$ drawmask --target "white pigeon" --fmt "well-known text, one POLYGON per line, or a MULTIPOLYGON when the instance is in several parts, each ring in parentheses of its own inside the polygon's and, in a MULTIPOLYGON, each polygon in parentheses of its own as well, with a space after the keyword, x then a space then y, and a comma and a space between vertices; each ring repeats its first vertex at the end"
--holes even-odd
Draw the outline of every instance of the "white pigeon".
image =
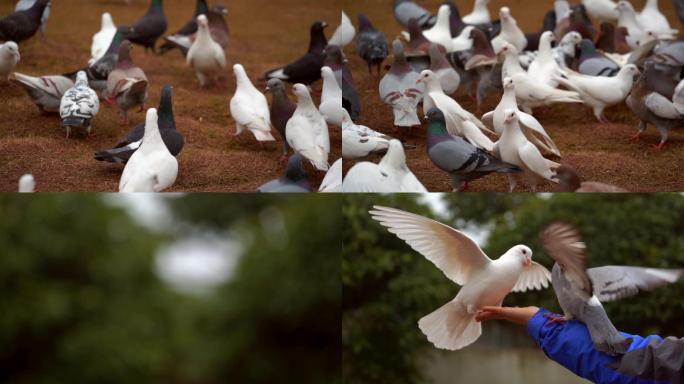
POLYGON ((591 18, 596 19, 600 22, 604 21, 609 22, 614 22, 619 18, 619 14, 616 8, 616 3, 611 0, 582 0, 582 3, 585 7, 588 13, 591 18))
POLYGON ((35 180, 32 174, 26 174, 21 177, 19 181, 18 192, 21 193, 31 193, 35 192, 35 180))
POLYGON ((438 11, 436 23, 433 27, 427 30, 423 31, 423 36, 429 41, 433 43, 442 45, 449 53, 451 50, 451 45, 452 39, 450 27, 450 19, 451 11, 448 4, 443 4, 438 11))
POLYGON ((672 38, 677 35, 679 31, 675 29, 672 29, 668 20, 665 15, 660 12, 658 4, 658 0, 647 0, 645 5, 641 12, 637 15, 637 20, 646 31, 654 32, 660 39, 668 38, 672 38))
POLYGON ((417 115, 417 109, 418 105, 423 98, 424 87, 416 84, 419 76, 408 63, 404 53, 403 45, 399 39, 393 40, 394 60, 390 70, 383 77, 379 84, 379 96, 386 104, 392 107, 394 118, 394 125, 397 127, 409 127, 420 125, 420 121, 417 115))
POLYGON ((297 98, 297 107, 292 117, 286 124, 286 139, 291 148, 298 153, 311 162, 314 167, 321 171, 327 171, 329 167, 328 159, 330 151, 330 143, 328 127, 324 118, 315 106, 307 87, 302 84, 295 84, 293 88, 293 92, 297 98))
POLYGON ((319 189, 319 193, 342 193, 342 184, 343 162, 342 158, 340 158, 331 166, 323 180, 319 189))
POLYGON ((631 3, 625 0, 618 1, 617 9, 619 13, 618 23, 618 27, 623 27, 627 29, 628 33, 626 40, 627 44, 632 50, 636 49, 645 35, 646 31, 637 19, 637 15, 631 3))
POLYGON ((548 85, 554 88, 558 88, 558 81, 556 78, 561 75, 561 68, 554 58, 552 50, 552 43, 555 39, 554 33, 550 31, 544 31, 540 38, 538 54, 534 60, 528 67, 528 74, 539 81, 548 85))
POLYGON ((62 97, 68 90, 74 86, 74 82, 69 78, 62 76, 49 76, 35 77, 22 74, 14 71, 9 77, 10 81, 19 85, 24 88, 28 95, 41 112, 50 113, 59 113, 60 105, 62 97))
POLYGON ((3 78, 7 78, 13 71, 16 66, 20 60, 20 55, 18 46, 14 41, 9 41, 0 45, 0 76, 3 78))
POLYGON ((561 157, 561 154, 557 146, 548 134, 544 128, 535 117, 519 110, 516 99, 513 81, 510 77, 503 80, 504 92, 500 102, 494 110, 485 114, 482 118, 482 122, 490 128, 494 130, 499 137, 504 131, 505 110, 516 110, 521 128, 526 138, 541 150, 554 155, 561 157))
POLYGON ((84 71, 77 72, 77 79, 74 86, 65 92, 61 99, 59 111, 63 126, 66 127, 66 137, 70 137, 71 129, 74 128, 85 129, 88 134, 92 131, 92 121, 99 111, 100 104, 98 95, 94 90, 89 87, 87 76, 84 71))
POLYGON ((503 7, 500 9, 501 29, 501 33, 494 38, 491 42, 493 48, 495 52, 500 51, 502 47, 506 42, 514 46, 518 52, 523 52, 523 51, 527 45, 527 39, 523 31, 518 27, 516 19, 512 16, 509 7, 503 7))
POLYGON ((163 141, 158 126, 158 117, 156 109, 150 108, 147 112, 144 135, 140 146, 132 155, 124 168, 119 185, 119 192, 125 193, 138 192, 160 192, 170 187, 175 183, 178 173, 178 161, 169 151, 163 141))
POLYGON ((488 7, 489 0, 474 0, 474 7, 472 12, 462 17, 462 21, 467 24, 476 25, 483 24, 487 24, 491 23, 491 16, 488 7))
POLYGON ((423 98, 423 115, 427 115, 428 111, 435 107, 433 100, 426 95, 433 93, 440 93, 446 95, 442 87, 441 82, 439 78, 435 73, 430 70, 425 70, 420 73, 418 78, 417 83, 424 85, 425 89, 425 96, 427 96, 423 98))
POLYGON ((392 138, 376 131, 366 126, 358 125, 354 123, 346 110, 344 110, 344 117, 342 127, 342 157, 347 160, 353 160, 365 157, 372 153, 377 153, 389 149, 389 143, 392 138))
MULTIPOLYGON (((41 16, 41 25, 39 30, 43 34, 45 33, 47 22, 49 18, 51 9, 51 2, 48 2, 44 9, 44 10, 41 16)), ((30 8, 35 4, 36 0, 19 0, 15 7, 15 11, 21 11, 26 10, 30 8)))
MULTIPOLYGON (((535 192, 537 184, 544 179, 552 182, 557 183, 554 169, 561 165, 544 158, 538 148, 528 140, 520 128, 517 111, 510 109, 505 111, 504 130, 493 151, 495 155, 505 162, 519 167, 524 171, 523 175, 531 185, 533 193, 535 192)), ((509 175, 510 185, 510 192, 513 192, 516 188, 519 176, 515 175, 509 175)))
POLYGON ((433 102, 436 107, 442 111, 445 117, 447 131, 452 135, 461 137, 469 142, 473 145, 491 152, 493 148, 494 144, 483 132, 495 133, 485 126, 482 122, 469 112, 460 106, 458 102, 443 93, 435 92, 427 95, 433 102))
POLYGON ((545 267, 533 261, 531 249, 524 245, 516 245, 494 261, 489 258, 475 241, 462 232, 434 220, 393 208, 374 206, 370 213, 373 218, 431 262, 455 283, 462 286, 455 298, 435 311, 419 320, 418 326, 432 344, 438 348, 450 350, 459 350, 475 342, 482 333, 481 323, 475 321, 475 315, 483 306, 501 306, 506 296, 511 292, 523 292, 531 290, 540 290, 549 286, 551 274, 545 267))
POLYGON ((92 64, 104 56, 112 42, 117 30, 110 13, 106 12, 101 15, 101 29, 93 35, 91 47, 91 58, 90 63, 92 64))
POLYGON ((235 136, 240 135, 244 130, 249 130, 259 142, 270 141, 276 141, 271 132, 271 127, 270 112, 268 102, 265 96, 259 91, 254 86, 248 77, 242 64, 235 64, 233 68, 237 83, 236 91, 229 105, 230 112, 236 124, 236 131, 235 136))
POLYGON ((355 29, 349 18, 343 10, 341 13, 341 22, 328 42, 328 45, 335 45, 341 48, 345 47, 353 41, 356 33, 355 29))
POLYGON ((406 158, 402 143, 398 140, 391 140, 388 151, 379 164, 367 162, 362 162, 357 164, 351 168, 344 179, 342 190, 345 193, 428 193, 426 189, 409 169, 406 163, 406 158))
POLYGON ((598 121, 605 123, 609 122, 604 113, 605 108, 613 106, 622 103, 631 92, 634 82, 634 78, 640 73, 637 67, 633 64, 628 64, 620 69, 617 75, 613 77, 583 75, 574 71, 567 69, 559 80, 566 87, 579 93, 583 99, 585 104, 593 109, 594 114, 598 121))
POLYGON ((473 48, 474 41, 472 35, 472 30, 476 27, 468 25, 469 26, 464 27, 460 34, 456 38, 452 39, 449 52, 457 52, 468 51, 473 48))
POLYGON ((190 47, 186 58, 187 64, 194 69, 200 83, 201 88, 209 84, 209 80, 217 76, 226 67, 226 60, 224 51, 221 45, 214 41, 211 35, 206 15, 199 15, 197 18, 198 29, 195 40, 190 47))
POLYGON ((319 110, 324 117, 327 123, 338 127, 342 126, 345 108, 343 108, 342 97, 342 90, 339 85, 331 68, 325 65, 321 70, 323 85, 319 110))
POLYGON ((515 87, 516 99, 526 112, 531 113, 532 108, 557 103, 583 103, 579 93, 557 89, 542 82, 526 72, 520 65, 518 57, 518 51, 511 45, 507 43, 503 43, 500 53, 505 56, 502 74, 503 78, 509 77, 513 80, 515 87))

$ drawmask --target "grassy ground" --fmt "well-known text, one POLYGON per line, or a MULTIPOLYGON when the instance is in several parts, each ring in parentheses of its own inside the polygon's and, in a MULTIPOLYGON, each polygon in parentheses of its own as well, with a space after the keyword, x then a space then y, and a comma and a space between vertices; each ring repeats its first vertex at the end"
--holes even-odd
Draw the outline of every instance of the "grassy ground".
MULTIPOLYGON (((650 127, 641 143, 628 142, 629 137, 635 134, 638 122, 624 104, 607 110, 611 124, 598 124, 588 107, 579 106, 559 105, 535 110, 535 115, 558 145, 564 157, 561 162, 575 167, 584 179, 611 183, 636 192, 684 191, 684 179, 682 171, 684 164, 684 130, 672 131, 666 150, 659 152, 652 149, 650 145, 659 143, 660 137, 655 128, 650 127)), ((365 64, 353 51, 354 47, 349 47, 347 51, 356 84, 362 99, 363 109, 362 116, 358 122, 389 134, 393 134, 393 116, 390 108, 381 101, 378 95, 378 85, 381 78, 375 74, 369 77, 365 64)), ((403 131, 398 136, 419 148, 407 151, 408 165, 431 193, 451 191, 450 177, 434 166, 426 155, 424 129, 414 129, 410 132, 403 131)), ((366 13, 374 24, 385 33, 390 41, 400 34, 401 28, 394 18, 392 11, 393 0, 345 0, 344 10, 354 19, 359 12, 366 13)), ((520 26, 526 31, 536 31, 540 29, 543 16, 552 6, 552 2, 545 0, 492 0, 489 5, 492 15, 498 17, 498 9, 505 5, 510 7, 520 26)), ((499 192, 508 190, 508 181, 505 176, 493 175, 471 184, 471 192, 499 192)), ((661 9, 667 14, 673 28, 684 28, 679 22, 669 1, 661 1, 661 9)), ((460 93, 456 98, 468 111, 477 112, 475 103, 460 93)), ((489 98, 479 115, 491 110, 498 104, 500 96, 495 94, 489 98)), ((427 0, 420 3, 434 13, 443 1, 437 0, 427 0)), ((470 13, 472 0, 456 0, 463 14, 470 13)), ((541 188, 546 191, 553 191, 555 187, 549 183, 541 188)), ((644 5, 642 0, 633 2, 638 10, 644 5)), ((345 168, 349 168, 352 164, 346 163, 345 168)))
MULTIPOLYGON (((327 21, 334 28, 339 22, 339 6, 331 7, 331 1, 305 0, 236 0, 224 2, 230 13, 227 17, 231 31, 231 41, 226 53, 229 64, 221 83, 209 89, 201 89, 194 74, 177 50, 162 56, 147 54, 138 46, 133 51, 134 61, 146 72, 151 84, 149 105, 157 107, 162 86, 168 83, 174 85, 174 111, 178 128, 186 138, 185 148, 178 158, 180 166, 179 178, 171 191, 251 192, 264 182, 282 176, 285 167, 278 162, 281 149, 280 141, 259 146, 250 133, 234 138, 235 124, 228 114, 228 102, 236 87, 231 65, 242 62, 252 79, 259 78, 266 71, 288 63, 302 55, 308 46, 310 24, 317 20, 327 21)), ((109 148, 130 128, 120 126, 120 119, 115 109, 103 104, 94 124, 94 136, 86 139, 66 139, 57 116, 42 116, 21 88, 0 79, 0 191, 15 191, 17 181, 22 174, 34 173, 39 191, 116 191, 122 166, 95 161, 92 156, 95 151, 109 148)), ((22 59, 15 71, 33 75, 59 74, 84 66, 89 58, 92 35, 100 29, 100 13, 111 12, 116 24, 133 24, 149 7, 149 0, 135 0, 129 6, 122 0, 54 0, 45 38, 38 35, 20 45, 22 59)), ((195 0, 165 0, 164 7, 169 23, 168 33, 172 33, 186 23, 194 13, 195 0)), ((341 156, 339 129, 331 127, 331 163, 341 156)), ((5 15, 13 9, 15 1, 3 1, 0 5, 0 15, 5 15)), ((317 186, 323 177, 307 165, 313 184, 317 186)), ((144 120, 144 114, 132 113, 131 126, 144 120)), ((256 84, 258 88, 264 88, 266 84, 256 84)), ((313 87, 320 90, 320 82, 313 87)), ((210 6, 217 2, 209 0, 210 6)))

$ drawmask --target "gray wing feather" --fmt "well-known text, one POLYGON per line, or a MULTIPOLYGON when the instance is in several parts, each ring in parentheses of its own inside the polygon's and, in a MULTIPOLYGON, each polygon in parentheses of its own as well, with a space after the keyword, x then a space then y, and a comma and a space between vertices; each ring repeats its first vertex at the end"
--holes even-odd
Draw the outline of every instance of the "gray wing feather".
POLYGON ((681 277, 684 272, 682 269, 663 269, 632 267, 617 266, 603 266, 605 267, 591 268, 587 272, 593 283, 594 293, 601 301, 605 302, 633 296, 637 294, 641 291, 649 291, 675 282, 681 277))

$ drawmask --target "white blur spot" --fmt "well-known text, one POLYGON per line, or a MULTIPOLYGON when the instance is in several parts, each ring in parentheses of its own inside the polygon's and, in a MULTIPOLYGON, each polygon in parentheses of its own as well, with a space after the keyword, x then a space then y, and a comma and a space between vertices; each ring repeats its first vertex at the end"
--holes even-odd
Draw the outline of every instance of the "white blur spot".
POLYGON ((447 205, 444 199, 444 193, 429 193, 421 195, 419 201, 428 205, 431 209, 434 214, 440 218, 444 219, 448 217, 447 210, 447 205))

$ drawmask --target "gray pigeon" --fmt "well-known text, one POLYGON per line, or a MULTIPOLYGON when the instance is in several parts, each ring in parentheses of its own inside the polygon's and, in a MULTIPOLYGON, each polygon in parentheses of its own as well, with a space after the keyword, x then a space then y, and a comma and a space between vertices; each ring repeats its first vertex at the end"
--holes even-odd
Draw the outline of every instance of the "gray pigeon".
POLYGON ((427 130, 427 150, 429 158, 437 167, 451 175, 452 179, 452 186, 454 191, 465 190, 468 183, 493 173, 516 173, 521 171, 518 167, 505 163, 481 149, 476 147, 459 137, 451 136, 447 131, 443 112, 437 108, 433 108, 427 112, 426 118, 429 122, 427 130))
POLYGON ((50 0, 37 0, 31 8, 24 10, 11 13, 0 20, 0 41, 12 41, 19 43, 32 37, 38 31, 41 26, 42 19, 45 8, 50 4, 50 0))
POLYGON ((267 183, 258 188, 256 192, 263 193, 307 193, 312 192, 312 190, 308 180, 308 176, 305 171, 302 165, 302 158, 300 154, 295 154, 288 160, 288 164, 285 176, 267 183))
POLYGON ((278 131, 281 137, 283 144, 283 154, 280 161, 286 161, 290 151, 290 147, 286 139, 286 127, 287 123, 294 113, 297 107, 296 103, 292 102, 288 96, 283 82, 279 79, 272 79, 268 81, 266 91, 271 92, 273 96, 270 108, 270 115, 272 124, 278 131))
POLYGON ((596 50, 594 43, 591 40, 585 39, 580 43, 580 55, 574 67, 579 72, 586 75, 595 76, 599 76, 614 77, 620 70, 620 65, 615 62, 596 50))
POLYGON ((359 31, 356 37, 356 46, 358 55, 368 64, 369 74, 372 74, 372 66, 376 65, 378 74, 380 74, 383 61, 388 57, 389 53, 388 43, 384 33, 378 31, 364 14, 358 14, 359 24, 359 31))
POLYGON ((347 59, 339 46, 333 45, 328 45, 324 52, 326 56, 325 58, 324 65, 330 67, 333 71, 336 79, 342 91, 342 97, 343 107, 349 112, 350 116, 354 119, 358 118, 361 112, 361 103, 360 98, 354 84, 352 74, 347 65, 347 59))
POLYGON ((155 46, 156 42, 165 32, 167 28, 167 20, 164 14, 162 3, 162 0, 151 0, 151 3, 147 13, 132 26, 133 32, 127 37, 131 42, 145 47, 145 50, 151 49, 155 52, 155 46))
MULTIPOLYGON (((161 97, 158 110, 158 126, 161 137, 164 143, 172 155, 176 156, 182 151, 184 144, 184 138, 182 134, 177 131, 172 106, 172 92, 173 88, 167 84, 162 91, 161 97)), ((126 164, 135 151, 141 146, 145 131, 145 123, 140 123, 127 134, 125 138, 116 144, 114 148, 96 153, 95 160, 102 161, 126 164)))
MULTIPOLYGON (((39 29, 42 35, 45 33, 47 22, 49 18, 50 14, 51 3, 48 3, 43 11, 41 18, 41 24, 39 29)), ((19 0, 15 7, 15 11, 21 11, 30 9, 38 0, 19 0)))
POLYGON ((44 113, 59 113, 59 109, 62 97, 66 91, 74 86, 74 82, 69 78, 62 76, 50 76, 34 77, 15 72, 8 77, 10 82, 20 85, 27 93, 39 110, 44 113))
POLYGON ((394 15, 399 24, 408 29, 410 20, 414 18, 421 29, 427 29, 433 26, 437 18, 424 8, 419 5, 412 0, 394 0, 394 15))
MULTIPOLYGON (((631 339, 627 339, 613 326, 600 301, 610 301, 635 295, 642 290, 651 290, 674 282, 682 276, 682 270, 676 270, 613 266, 586 269, 587 259, 586 246, 576 228, 572 225, 562 222, 554 222, 546 227, 541 234, 541 240, 547 252, 556 262, 552 271, 552 283, 557 297, 566 319, 576 319, 585 323, 597 350, 613 355, 624 354, 631 344, 631 339)), ((553 319, 558 322, 564 319, 553 319)))

